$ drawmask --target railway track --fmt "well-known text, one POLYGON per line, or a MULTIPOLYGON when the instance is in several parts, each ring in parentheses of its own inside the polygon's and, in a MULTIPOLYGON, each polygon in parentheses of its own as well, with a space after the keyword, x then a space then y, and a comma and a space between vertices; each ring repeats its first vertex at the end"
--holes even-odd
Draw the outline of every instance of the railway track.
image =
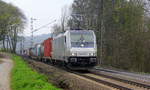
POLYGON ((112 87, 116 89, 123 90, 133 90, 131 89, 130 88, 119 85, 115 84, 116 83, 111 82, 101 79, 94 77, 93 77, 89 75, 76 72, 70 72, 75 74, 83 77, 91 80, 99 83, 102 84, 112 87))
POLYGON ((113 74, 122 76, 135 79, 136 80, 138 80, 144 82, 150 82, 150 75, 148 74, 142 74, 144 73, 140 74, 142 73, 133 72, 129 72, 121 70, 117 70, 102 68, 93 68, 102 72, 112 73, 113 74))
MULTIPOLYGON (((108 74, 107 72, 107 74, 103 72, 104 73, 101 73, 96 70, 92 71, 94 70, 90 70, 90 73, 94 74, 94 75, 109 79, 113 80, 114 82, 117 81, 118 83, 122 83, 123 84, 124 82, 124 87, 126 85, 132 88, 129 90, 138 90, 136 89, 141 90, 150 90, 150 85, 147 83, 134 80, 130 80, 126 78, 113 75, 110 73, 108 74)), ((124 89, 122 89, 120 90, 124 90, 124 89)), ((126 88, 125 90, 128 90, 126 88)))
MULTIPOLYGON (((91 70, 87 73, 73 71, 66 69, 65 70, 69 72, 77 75, 88 79, 94 81, 98 83, 103 84, 107 86, 111 87, 115 89, 122 90, 150 90, 150 85, 139 82, 134 81, 125 79, 124 78, 116 77, 113 75, 109 74, 109 75, 103 72, 104 73, 99 73, 99 70, 91 70)), ((58 68, 59 68, 61 67, 55 66, 58 68)), ((60 68, 62 69, 64 69, 64 68, 60 68)), ((47 64, 46 62, 45 64, 47 64)))
POLYGON ((70 72, 80 76, 91 80, 97 82, 101 84, 103 84, 107 86, 111 87, 115 89, 122 90, 150 90, 150 89, 149 85, 144 84, 139 82, 130 81, 125 79, 121 79, 116 77, 115 78, 107 75, 98 74, 92 73, 86 73, 72 72, 72 71, 70 72))

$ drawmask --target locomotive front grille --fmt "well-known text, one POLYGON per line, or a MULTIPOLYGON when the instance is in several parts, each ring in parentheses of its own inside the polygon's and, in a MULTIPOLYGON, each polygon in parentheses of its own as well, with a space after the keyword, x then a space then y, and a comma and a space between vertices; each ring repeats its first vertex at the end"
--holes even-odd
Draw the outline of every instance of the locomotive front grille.
POLYGON ((92 66, 96 65, 97 61, 96 62, 96 57, 70 57, 69 59, 69 63, 74 66, 92 66))
POLYGON ((81 52, 76 54, 79 56, 88 56, 90 54, 83 52, 81 52))

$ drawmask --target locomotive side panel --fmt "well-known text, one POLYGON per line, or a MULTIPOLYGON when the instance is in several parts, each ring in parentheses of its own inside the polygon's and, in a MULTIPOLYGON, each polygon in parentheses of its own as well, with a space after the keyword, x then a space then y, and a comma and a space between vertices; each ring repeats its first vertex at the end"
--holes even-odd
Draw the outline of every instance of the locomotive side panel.
POLYGON ((53 43, 53 51, 52 58, 56 60, 64 61, 64 56, 65 58, 64 54, 65 56, 65 47, 64 38, 65 40, 64 36, 60 36, 56 38, 54 38, 53 43))

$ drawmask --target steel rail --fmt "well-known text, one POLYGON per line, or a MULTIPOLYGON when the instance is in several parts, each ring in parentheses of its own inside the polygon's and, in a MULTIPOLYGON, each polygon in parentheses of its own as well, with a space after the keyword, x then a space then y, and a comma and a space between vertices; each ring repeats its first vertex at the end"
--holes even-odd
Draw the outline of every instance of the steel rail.
MULTIPOLYGON (((91 77, 77 72, 73 72, 71 71, 71 73, 74 73, 75 74, 84 77, 93 81, 100 83, 100 84, 103 84, 120 90, 134 90, 120 85, 118 85, 111 82, 108 82, 108 81, 104 81, 105 80, 97 79, 98 78, 91 77)), ((69 71, 70 72, 70 71, 69 71)))
MULTIPOLYGON (((101 76, 103 77, 112 79, 122 82, 132 85, 139 87, 141 87, 145 88, 150 89, 150 85, 139 82, 131 80, 129 80, 117 77, 108 75, 101 73, 99 73, 95 71, 90 71, 91 73, 96 75, 101 76)), ((104 71, 104 70, 103 69, 103 71, 104 71)))

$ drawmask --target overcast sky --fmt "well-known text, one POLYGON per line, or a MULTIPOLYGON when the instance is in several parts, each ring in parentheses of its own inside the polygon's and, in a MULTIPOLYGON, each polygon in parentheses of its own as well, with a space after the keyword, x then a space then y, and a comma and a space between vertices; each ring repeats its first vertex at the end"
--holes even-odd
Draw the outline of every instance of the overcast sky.
POLYGON ((25 35, 29 36, 30 34, 31 36, 30 25, 30 18, 32 17, 37 19, 38 20, 34 21, 34 28, 37 28, 50 22, 55 20, 56 19, 57 21, 50 25, 45 28, 42 29, 34 33, 34 35, 44 34, 46 33, 50 33, 51 29, 51 27, 52 27, 54 23, 56 23, 60 22, 61 11, 63 7, 68 6, 68 7, 72 5, 73 0, 2 0, 5 1, 9 3, 11 3, 16 6, 20 8, 27 18, 28 22, 25 30, 25 35))

